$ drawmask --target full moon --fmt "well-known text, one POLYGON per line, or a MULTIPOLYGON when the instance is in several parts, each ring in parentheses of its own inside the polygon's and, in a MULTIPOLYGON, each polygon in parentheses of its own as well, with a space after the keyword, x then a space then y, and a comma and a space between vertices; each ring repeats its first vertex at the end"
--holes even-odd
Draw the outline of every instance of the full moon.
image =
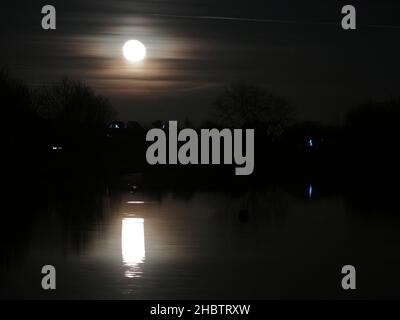
POLYGON ((124 44, 123 49, 123 53, 125 58, 129 61, 133 62, 137 62, 141 61, 145 58, 146 54, 146 49, 145 47, 140 41, 136 40, 129 40, 124 44))

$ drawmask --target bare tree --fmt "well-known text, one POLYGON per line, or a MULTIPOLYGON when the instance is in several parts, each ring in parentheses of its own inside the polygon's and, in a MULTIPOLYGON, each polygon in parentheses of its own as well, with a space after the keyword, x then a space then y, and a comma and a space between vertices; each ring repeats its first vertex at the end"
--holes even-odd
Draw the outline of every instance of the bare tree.
POLYGON ((72 81, 64 78, 61 82, 45 86, 41 88, 37 91, 37 96, 38 112, 42 117, 53 120, 62 126, 70 126, 87 128, 94 127, 102 127, 114 117, 115 113, 107 99, 102 96, 96 94, 90 87, 79 81, 72 81))
POLYGON ((215 104, 217 112, 217 118, 223 126, 242 128, 246 127, 251 128, 257 128, 265 130, 268 135, 273 136, 278 136, 282 134, 284 129, 288 124, 290 119, 290 108, 286 100, 258 87, 242 83, 235 83, 224 89, 221 95, 216 99, 215 104))

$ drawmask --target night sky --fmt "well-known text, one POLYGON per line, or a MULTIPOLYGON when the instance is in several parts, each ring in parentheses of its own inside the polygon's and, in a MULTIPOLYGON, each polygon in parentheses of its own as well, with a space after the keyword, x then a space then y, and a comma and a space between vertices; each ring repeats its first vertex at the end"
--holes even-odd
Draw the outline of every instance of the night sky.
POLYGON ((0 4, 2 46, 0 52, 0 65, 8 67, 12 73, 34 87, 65 76, 85 81, 99 93, 109 97, 122 120, 190 119, 198 122, 210 117, 212 101, 224 86, 236 81, 244 81, 264 87, 287 98, 295 108, 297 119, 314 120, 336 124, 341 123, 346 110, 357 102, 370 98, 383 99, 397 96, 400 71, 400 1, 375 0, 353 1, 308 1, 282 0, 278 1, 252 0, 243 1, 189 0, 95 0, 62 0, 38 1, 2 0, 0 4), (128 39, 138 39, 147 46, 147 59, 133 66, 122 57, 122 46, 128 39), (345 31, 341 29, 341 7, 352 3, 357 9, 357 31, 345 31), (41 7, 47 4, 53 4, 57 10, 57 30, 47 31, 41 29, 41 7), (204 16, 213 17, 244 18, 238 19, 200 18, 204 16))

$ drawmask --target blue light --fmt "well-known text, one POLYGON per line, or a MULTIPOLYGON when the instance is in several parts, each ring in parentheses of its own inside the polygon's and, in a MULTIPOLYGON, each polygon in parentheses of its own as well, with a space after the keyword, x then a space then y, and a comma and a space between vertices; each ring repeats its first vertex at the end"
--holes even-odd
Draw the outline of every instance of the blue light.
POLYGON ((312 199, 313 193, 313 186, 310 184, 308 187, 308 195, 309 199, 312 199))
POLYGON ((309 147, 313 147, 313 140, 311 139, 308 140, 308 145, 309 147))

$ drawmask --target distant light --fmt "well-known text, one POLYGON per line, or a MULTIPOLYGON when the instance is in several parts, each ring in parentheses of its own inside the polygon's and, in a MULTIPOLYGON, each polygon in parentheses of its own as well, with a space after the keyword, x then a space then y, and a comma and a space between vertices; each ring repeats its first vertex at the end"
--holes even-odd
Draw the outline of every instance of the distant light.
POLYGON ((308 195, 309 199, 312 199, 313 193, 313 186, 310 184, 308 187, 308 195))
POLYGON ((146 202, 142 201, 128 201, 125 203, 130 204, 143 204, 146 202))
POLYGON ((64 148, 59 146, 58 146, 54 146, 53 145, 52 150, 61 150, 64 148))
POLYGON ((307 143, 307 144, 309 147, 313 147, 313 140, 311 139, 309 139, 307 143))

